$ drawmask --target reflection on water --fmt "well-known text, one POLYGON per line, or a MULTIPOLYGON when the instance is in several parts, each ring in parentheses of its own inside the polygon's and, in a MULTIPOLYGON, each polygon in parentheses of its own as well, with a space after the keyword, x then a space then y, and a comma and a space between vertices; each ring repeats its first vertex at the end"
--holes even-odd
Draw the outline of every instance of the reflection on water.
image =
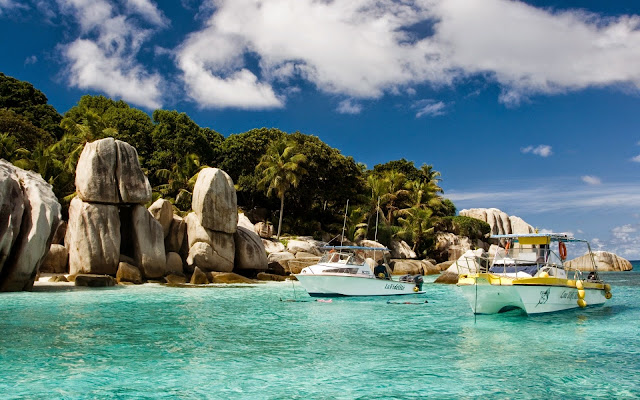
POLYGON ((640 391, 635 375, 640 366, 640 328, 637 319, 640 302, 640 273, 607 274, 606 279, 626 283, 613 286, 614 297, 603 306, 528 317, 518 312, 474 316, 454 285, 428 285, 424 297, 430 302, 418 304, 387 304, 387 298, 338 298, 330 302, 287 302, 280 299, 309 299, 298 283, 275 283, 218 288, 170 288, 157 285, 131 286, 112 289, 92 289, 0 294, 0 393, 18 398, 272 398, 467 398, 485 396, 513 398, 568 397, 623 397, 640 391))

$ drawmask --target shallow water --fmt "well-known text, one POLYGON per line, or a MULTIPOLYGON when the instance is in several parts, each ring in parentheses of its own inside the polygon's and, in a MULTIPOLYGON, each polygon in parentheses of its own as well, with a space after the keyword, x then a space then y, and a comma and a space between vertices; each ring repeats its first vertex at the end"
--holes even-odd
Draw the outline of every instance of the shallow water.
POLYGON ((70 289, 0 294, 0 393, 3 398, 181 398, 186 399, 219 398, 283 399, 334 398, 341 399, 472 398, 483 396, 506 398, 623 398, 640 396, 640 272, 604 274, 613 287, 613 298, 603 306, 529 317, 517 312, 475 317, 454 285, 426 285, 427 294, 410 300, 421 304, 387 304, 387 298, 335 299, 330 303, 314 302, 297 283, 273 283, 233 287, 177 288, 149 285, 87 290, 70 289), (295 298, 306 302, 280 301, 295 298))

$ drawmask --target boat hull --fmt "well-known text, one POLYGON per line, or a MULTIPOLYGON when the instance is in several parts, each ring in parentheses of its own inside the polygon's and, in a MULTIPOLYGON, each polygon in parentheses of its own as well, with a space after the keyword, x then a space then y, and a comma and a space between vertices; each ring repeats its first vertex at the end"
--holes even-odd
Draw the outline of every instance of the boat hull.
POLYGON ((413 283, 362 277, 326 275, 295 274, 296 277, 307 291, 310 296, 315 297, 367 296, 387 296, 417 294, 423 294, 425 291, 415 291, 415 284, 413 283))
MULTIPOLYGON (((477 314, 492 314, 506 311, 516 308, 522 309, 528 314, 534 314, 560 311, 579 307, 578 302, 579 295, 578 290, 575 286, 565 285, 521 284, 502 285, 498 284, 491 284, 479 277, 476 284, 468 284, 458 285, 471 307, 473 312, 477 314)), ((604 288, 584 288, 584 300, 588 306, 603 304, 606 300, 604 288)))

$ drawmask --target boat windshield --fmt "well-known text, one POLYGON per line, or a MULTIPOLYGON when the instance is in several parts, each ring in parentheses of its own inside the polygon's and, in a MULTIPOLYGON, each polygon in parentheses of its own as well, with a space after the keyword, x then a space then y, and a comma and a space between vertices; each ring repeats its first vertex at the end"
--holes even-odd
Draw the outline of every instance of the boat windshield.
POLYGON ((335 263, 353 265, 362 265, 365 263, 365 259, 363 255, 359 254, 358 252, 346 251, 340 250, 342 251, 330 251, 324 254, 321 258, 319 262, 322 263, 335 263))

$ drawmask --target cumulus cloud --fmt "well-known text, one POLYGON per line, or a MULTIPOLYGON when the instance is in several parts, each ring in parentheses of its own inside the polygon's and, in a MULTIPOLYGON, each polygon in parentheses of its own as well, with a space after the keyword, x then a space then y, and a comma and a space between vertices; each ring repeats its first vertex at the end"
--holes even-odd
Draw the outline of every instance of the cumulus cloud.
POLYGON ((600 178, 593 176, 586 175, 581 177, 581 180, 586 183, 590 185, 600 185, 602 182, 600 178))
POLYGON ((277 95, 276 82, 296 78, 310 82, 323 92, 343 95, 356 99, 376 98, 388 93, 397 94, 423 84, 438 86, 455 84, 456 80, 480 76, 501 86, 500 101, 512 106, 534 95, 562 93, 592 87, 626 84, 637 90, 640 86, 640 70, 634 67, 640 63, 640 16, 606 17, 577 10, 540 9, 518 1, 504 0, 469 1, 465 0, 381 1, 354 0, 316 1, 312 0, 211 0, 211 15, 202 29, 194 33, 182 43, 176 59, 191 97, 206 107, 238 106, 238 96, 230 93, 238 86, 247 98, 245 108, 281 107, 285 99, 277 95), (247 59, 256 59, 259 67, 249 72, 247 59), (213 85, 204 94, 196 85, 204 83, 213 85), (246 79, 236 79, 240 72, 246 79))
POLYGON ((640 164, 640 154, 636 156, 632 158, 631 157, 631 161, 635 162, 639 162, 640 164))
POLYGON ((545 158, 553 154, 552 151, 552 147, 549 145, 543 145, 533 146, 531 145, 520 149, 522 150, 520 151, 525 154, 531 153, 545 158))
POLYGON ((446 106, 442 101, 437 101, 430 99, 427 99, 418 101, 414 104, 413 108, 417 109, 416 118, 419 118, 425 116, 431 116, 431 117, 444 115, 446 106))
POLYGON ((152 27, 148 28, 142 27, 106 0, 57 0, 61 12, 74 18, 80 29, 80 37, 70 43, 60 46, 64 58, 69 67, 68 71, 70 84, 79 88, 100 90, 113 97, 120 97, 129 102, 151 109, 161 107, 160 75, 149 72, 135 59, 142 45, 148 40, 154 29, 164 26, 166 22, 160 12, 147 0, 128 0, 126 10, 139 14, 152 23, 152 27))
POLYGON ((342 114, 359 114, 362 110, 362 105, 355 102, 351 99, 347 99, 340 102, 336 110, 338 112, 342 114))

